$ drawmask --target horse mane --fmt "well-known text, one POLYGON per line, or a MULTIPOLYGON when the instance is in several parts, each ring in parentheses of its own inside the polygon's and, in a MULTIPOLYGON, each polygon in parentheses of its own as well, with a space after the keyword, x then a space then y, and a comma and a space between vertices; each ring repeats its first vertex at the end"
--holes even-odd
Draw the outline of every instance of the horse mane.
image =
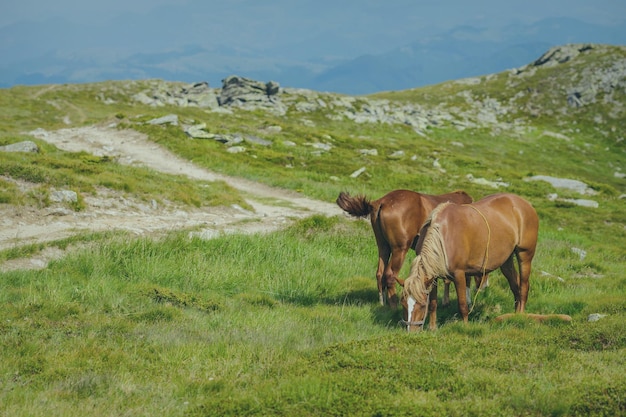
POLYGON ((441 230, 440 224, 436 222, 437 215, 445 205, 451 204, 447 202, 441 204, 434 209, 422 227, 422 233, 424 233, 424 240, 420 252, 412 262, 409 277, 405 280, 404 287, 404 291, 407 295, 411 295, 414 299, 419 300, 430 290, 425 286, 424 278, 426 277, 434 279, 448 274, 448 259, 441 230))

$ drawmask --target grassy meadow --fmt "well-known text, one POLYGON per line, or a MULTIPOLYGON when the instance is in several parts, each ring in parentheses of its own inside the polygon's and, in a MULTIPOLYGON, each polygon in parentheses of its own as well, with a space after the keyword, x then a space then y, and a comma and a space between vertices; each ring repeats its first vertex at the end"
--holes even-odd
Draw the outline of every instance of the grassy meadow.
MULTIPOLYGON (((624 111, 610 112, 603 104, 532 116, 521 111, 515 117, 525 120, 525 129, 457 128, 451 124, 429 129, 424 137, 405 125, 358 123, 329 117, 320 110, 303 116, 291 111, 280 117, 260 110, 217 113, 190 107, 149 107, 132 102, 131 95, 145 88, 148 82, 111 82, 80 85, 20 87, 0 90, 0 145, 32 139, 26 132, 39 128, 64 129, 66 117, 77 127, 112 122, 147 134, 151 140, 208 169, 294 190, 330 202, 343 190, 376 198, 393 189, 404 188, 435 194, 463 188, 476 199, 497 191, 468 180, 467 175, 510 183, 505 191, 517 193, 532 202, 541 218, 538 251, 533 264, 527 312, 569 314, 573 322, 549 321, 540 325, 522 316, 500 323, 493 318, 514 311, 512 295, 501 272, 491 274, 489 287, 477 295, 468 326, 460 322, 453 290, 451 307, 438 309, 439 330, 408 334, 398 323, 402 312, 379 306, 375 278, 377 251, 369 222, 342 217, 311 216, 270 234, 234 234, 203 241, 182 230, 155 237, 138 237, 119 232, 79 236, 70 240, 75 249, 42 270, 0 272, 0 416, 244 416, 248 415, 467 416, 613 416, 626 414, 626 250, 626 183, 616 172, 626 171, 626 146, 623 141, 624 111), (270 147, 250 145, 245 153, 231 154, 217 141, 188 139, 178 126, 151 126, 142 122, 171 113, 190 123, 205 123, 213 133, 256 134, 269 126, 282 127, 268 136, 276 144, 270 147), (582 180, 596 191, 597 209, 545 198, 551 192, 572 200, 580 195, 524 179, 535 174, 582 180), (331 151, 313 154, 308 143, 331 143, 331 151), (543 134, 548 130, 568 136, 566 141, 543 134), (368 170, 356 179, 349 175, 364 165, 368 170), (358 153, 376 147, 378 156, 358 153), (590 314, 601 314, 599 321, 588 321, 590 314), (115 101, 107 105, 101 95, 115 101)), ((50 204, 45 196, 52 187, 65 187, 86 195, 103 186, 145 199, 162 198, 194 206, 244 204, 243 196, 223 183, 202 183, 122 165, 109 159, 62 151, 39 140, 41 153, 30 155, 0 153, 0 204, 22 206, 50 204), (16 179, 34 185, 28 193, 14 185, 16 179)), ((452 83, 378 96, 389 100, 443 103, 464 88, 474 95, 507 96, 502 74, 485 85, 471 86, 452 83)), ((0 260, 29 255, 48 245, 66 247, 68 240, 0 251, 0 260)), ((534 86, 558 82, 558 73, 539 71, 527 81, 534 86)), ((556 98, 538 96, 532 106, 548 110, 556 98)), ((623 88, 612 97, 626 105, 623 88)), ((405 277, 414 254, 410 254, 400 276, 405 277)), ((86 210, 79 202, 73 210, 86 210)))

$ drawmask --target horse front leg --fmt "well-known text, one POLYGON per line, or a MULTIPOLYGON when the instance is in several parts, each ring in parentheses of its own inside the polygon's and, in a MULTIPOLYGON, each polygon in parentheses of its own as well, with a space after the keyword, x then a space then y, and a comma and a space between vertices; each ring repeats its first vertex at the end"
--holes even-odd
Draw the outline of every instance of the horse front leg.
POLYGON ((468 323, 468 319, 469 311, 467 299, 467 284, 466 275, 463 270, 458 270, 454 272, 454 279, 455 287, 457 295, 459 311, 463 319, 464 323, 468 323))
POLYGON ((396 309, 398 304, 398 297, 396 291, 396 284, 398 276, 404 262, 408 250, 408 246, 394 246, 392 250, 391 257, 384 273, 383 281, 386 281, 387 299, 389 305, 391 309, 396 309))
POLYGON ((437 327, 437 285, 436 281, 432 287, 431 292, 429 296, 429 300, 428 311, 430 316, 429 319, 429 329, 434 331, 437 327))

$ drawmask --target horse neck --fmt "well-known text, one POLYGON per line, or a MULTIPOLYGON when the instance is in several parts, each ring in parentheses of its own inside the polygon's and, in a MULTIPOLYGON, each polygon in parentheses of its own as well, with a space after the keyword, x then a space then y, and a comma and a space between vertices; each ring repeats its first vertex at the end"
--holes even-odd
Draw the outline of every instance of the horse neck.
POLYGON ((412 296, 416 300, 420 300, 424 295, 427 291, 424 281, 425 277, 423 270, 423 266, 422 262, 421 255, 418 254, 412 263, 410 271, 409 276, 405 281, 404 286, 404 291, 408 295, 412 296))
POLYGON ((448 271, 448 260, 439 224, 433 223, 431 217, 431 222, 424 231, 426 232, 419 253, 413 261, 409 276, 405 281, 405 290, 416 299, 421 299, 422 296, 429 291, 425 282, 427 280, 434 280, 439 277, 447 275, 448 271))
POLYGON ((434 278, 447 275, 448 267, 448 258, 444 240, 441 231, 441 224, 434 222, 436 217, 432 217, 431 223, 426 231, 425 237, 420 252, 422 266, 426 275, 434 278))

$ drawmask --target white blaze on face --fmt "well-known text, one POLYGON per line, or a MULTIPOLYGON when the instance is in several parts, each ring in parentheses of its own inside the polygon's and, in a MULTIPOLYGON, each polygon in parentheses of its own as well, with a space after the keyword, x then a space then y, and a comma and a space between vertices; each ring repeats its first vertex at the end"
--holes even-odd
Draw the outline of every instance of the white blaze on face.
MULTIPOLYGON (((407 322, 411 323, 412 319, 412 314, 416 304, 416 300, 411 296, 409 296, 407 302, 407 309, 408 313, 407 318, 407 322)), ((411 330, 410 329, 410 324, 407 324, 407 331, 411 330)))

